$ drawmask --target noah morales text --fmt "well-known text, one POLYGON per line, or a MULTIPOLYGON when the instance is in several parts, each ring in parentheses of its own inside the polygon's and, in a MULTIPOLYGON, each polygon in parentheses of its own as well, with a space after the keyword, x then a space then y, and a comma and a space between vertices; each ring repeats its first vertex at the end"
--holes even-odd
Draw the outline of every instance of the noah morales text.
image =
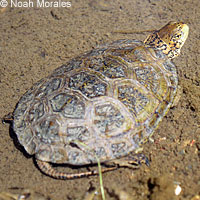
POLYGON ((10 2, 11 7, 28 7, 26 8, 35 7, 39 7, 43 8, 52 7, 71 7, 71 2, 62 0, 57 0, 53 1, 49 0, 39 0, 33 1, 31 0, 25 1, 11 0, 11 4, 10 2))

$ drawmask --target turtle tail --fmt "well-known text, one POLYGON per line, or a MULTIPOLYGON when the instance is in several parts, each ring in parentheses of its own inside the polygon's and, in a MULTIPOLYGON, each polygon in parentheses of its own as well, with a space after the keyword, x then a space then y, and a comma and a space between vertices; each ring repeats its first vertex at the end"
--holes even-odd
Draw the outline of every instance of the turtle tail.
MULTIPOLYGON (((60 179, 64 180, 68 179, 72 179, 84 177, 95 175, 97 175, 99 174, 98 170, 91 171, 78 173, 70 174, 64 172, 60 172, 53 168, 50 163, 36 159, 36 162, 40 170, 45 174, 56 179, 60 179)), ((110 167, 102 170, 102 173, 105 172, 111 171, 116 169, 118 167, 116 166, 114 167, 110 167)))

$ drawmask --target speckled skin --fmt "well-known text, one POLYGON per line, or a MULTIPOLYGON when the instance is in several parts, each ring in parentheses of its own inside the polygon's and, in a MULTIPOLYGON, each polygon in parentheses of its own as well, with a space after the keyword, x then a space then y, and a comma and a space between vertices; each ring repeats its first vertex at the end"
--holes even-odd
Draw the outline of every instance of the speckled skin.
MULTIPOLYGON (((34 154, 42 171, 56 178, 73 178, 74 175, 68 175, 59 174, 51 168, 48 162, 53 163, 66 163, 74 165, 84 165, 93 163, 97 163, 97 156, 101 162, 113 160, 126 156, 131 152, 136 152, 141 146, 153 133, 158 124, 167 112, 174 100, 176 93, 178 81, 176 68, 167 55, 160 50, 147 45, 140 41, 136 40, 119 40, 109 44, 104 45, 74 59, 58 68, 48 77, 43 79, 34 85, 20 100, 14 113, 14 129, 20 142, 29 154, 34 154)), ((86 175, 98 174, 96 173, 86 173, 86 175)), ((78 177, 76 173, 74 177, 78 177)))
POLYGON ((180 51, 186 40, 188 36, 189 32, 189 27, 185 24, 182 22, 169 22, 169 23, 159 30, 154 31, 151 35, 148 36, 144 42, 147 45, 152 46, 160 50, 165 54, 171 59, 175 58, 176 57, 180 54, 180 51))

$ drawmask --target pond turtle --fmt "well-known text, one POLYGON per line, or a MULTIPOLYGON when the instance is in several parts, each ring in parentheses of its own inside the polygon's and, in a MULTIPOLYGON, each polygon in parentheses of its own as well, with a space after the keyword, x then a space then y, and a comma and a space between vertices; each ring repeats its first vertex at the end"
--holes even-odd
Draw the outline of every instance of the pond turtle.
POLYGON ((144 42, 132 39, 119 40, 112 43, 103 45, 73 59, 54 70, 52 74, 36 83, 31 89, 24 94, 17 105, 13 114, 14 118, 13 128, 20 143, 30 155, 34 155, 39 168, 46 174, 52 177, 60 179, 67 179, 97 174, 97 171, 90 171, 82 173, 72 174, 57 171, 51 164, 69 164, 75 166, 82 166, 97 163, 97 159, 102 163, 116 163, 120 166, 131 166, 132 162, 140 161, 145 158, 137 155, 142 146, 154 132, 159 123, 172 105, 177 94, 178 82, 177 70, 171 60, 180 54, 180 50, 188 36, 189 28, 185 23, 179 22, 170 22, 162 28, 148 36, 144 42))

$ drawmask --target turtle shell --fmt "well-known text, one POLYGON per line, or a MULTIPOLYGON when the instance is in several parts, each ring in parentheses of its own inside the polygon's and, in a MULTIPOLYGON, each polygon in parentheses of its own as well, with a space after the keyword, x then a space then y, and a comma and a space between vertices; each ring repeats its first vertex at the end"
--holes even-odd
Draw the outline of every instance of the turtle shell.
POLYGON ((131 152, 137 150, 148 138, 152 134, 159 123, 167 112, 173 102, 176 92, 178 80, 175 66, 162 52, 151 47, 145 46, 143 42, 136 40, 119 40, 113 43, 101 46, 91 51, 72 60, 53 71, 51 75, 35 84, 31 89, 22 96, 14 112, 14 129, 20 142, 29 154, 35 154, 37 159, 54 163, 66 163, 74 165, 83 165, 97 162, 97 157, 103 162, 125 156, 131 152))

